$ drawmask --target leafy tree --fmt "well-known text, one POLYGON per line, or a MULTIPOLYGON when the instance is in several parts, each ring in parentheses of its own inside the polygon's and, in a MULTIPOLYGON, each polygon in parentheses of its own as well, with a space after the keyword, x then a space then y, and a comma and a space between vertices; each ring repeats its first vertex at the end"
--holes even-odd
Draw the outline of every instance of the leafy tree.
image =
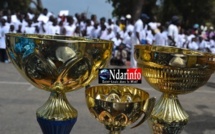
POLYGON ((111 3, 114 8, 112 15, 117 17, 124 16, 128 14, 131 14, 133 16, 134 20, 138 19, 141 13, 145 13, 149 15, 150 16, 152 16, 157 13, 157 9, 156 2, 158 0, 120 0, 107 0, 107 2, 111 3))
POLYGON ((111 3, 114 8, 113 12, 113 16, 120 17, 120 16, 124 16, 127 14, 132 14, 132 15, 136 20, 142 12, 146 13, 150 16, 156 15, 158 17, 158 21, 165 22, 170 20, 173 15, 178 15, 182 18, 184 26, 189 27, 196 23, 202 24, 206 22, 215 22, 215 9, 213 8, 215 5, 215 1, 213 0, 159 0, 161 1, 161 5, 156 5, 157 0, 107 0, 107 2, 111 3))
POLYGON ((0 3, 0 9, 9 9, 13 11, 20 11, 24 12, 28 11, 29 8, 32 2, 34 4, 37 10, 41 10, 43 9, 42 2, 41 0, 1 0, 0 3))
POLYGON ((144 2, 144 0, 107 0, 107 2, 111 3, 114 8, 113 12, 112 13, 113 16, 117 17, 124 16, 128 14, 131 14, 135 20, 136 19, 137 19, 141 13, 144 2))
POLYGON ((123 1, 115 0, 107 0, 107 2, 111 3, 114 8, 113 12, 112 13, 113 16, 117 17, 121 16, 125 16, 127 14, 131 14, 132 12, 131 8, 128 8, 132 5, 132 1, 130 0, 121 0, 123 1))
POLYGON ((43 9, 43 5, 41 0, 31 0, 31 3, 34 4, 37 10, 42 11, 43 9))
POLYGON ((199 1, 193 0, 164 0, 164 1, 161 8, 161 15, 160 17, 162 21, 164 21, 168 20, 174 15, 180 15, 183 20, 185 26, 190 26, 196 23, 203 24, 201 23, 205 23, 205 21, 211 21, 211 17, 213 13, 213 10, 214 0, 197 0, 199 1))

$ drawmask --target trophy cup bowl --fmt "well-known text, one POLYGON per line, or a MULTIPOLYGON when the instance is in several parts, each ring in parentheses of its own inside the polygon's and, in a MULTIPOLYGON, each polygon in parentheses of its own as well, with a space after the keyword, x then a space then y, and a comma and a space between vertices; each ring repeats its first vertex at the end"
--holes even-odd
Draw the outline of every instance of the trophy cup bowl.
POLYGON ((8 33, 6 35, 7 53, 10 59, 13 64, 23 77, 27 80, 33 85, 38 88, 51 92, 50 97, 44 105, 38 109, 36 113, 38 122, 44 134, 68 134, 71 130, 77 119, 77 110, 71 106, 66 98, 65 93, 67 92, 76 90, 88 85, 93 80, 97 77, 98 69, 106 66, 111 56, 112 49, 113 43, 110 41, 101 40, 97 39, 90 39, 78 37, 73 37, 57 35, 22 34, 8 33))
POLYGON ((142 120, 136 125, 133 128, 138 126, 144 122, 150 115, 155 103, 155 98, 149 98, 149 94, 146 91, 136 88, 137 87, 118 85, 105 85, 101 86, 96 86, 90 87, 85 90, 86 98, 87 105, 90 112, 97 120, 105 125, 106 129, 108 129, 110 134, 120 134, 121 131, 127 126, 134 123, 135 122, 143 116, 142 120))
POLYGON ((134 56, 137 62, 137 66, 142 68, 142 74, 146 81, 155 89, 163 93, 160 99, 156 103, 151 115, 149 119, 149 124, 154 134, 177 134, 181 132, 183 128, 188 122, 188 115, 183 109, 178 99, 177 95, 189 93, 194 91, 205 84, 209 79, 211 75, 214 71, 215 56, 209 53, 205 53, 191 50, 173 47, 162 46, 146 45, 135 45, 135 52, 134 56))

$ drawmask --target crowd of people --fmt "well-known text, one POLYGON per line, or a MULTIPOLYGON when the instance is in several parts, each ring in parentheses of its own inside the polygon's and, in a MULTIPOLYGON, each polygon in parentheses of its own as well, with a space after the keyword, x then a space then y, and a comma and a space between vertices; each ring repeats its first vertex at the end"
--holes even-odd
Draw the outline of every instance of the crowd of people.
POLYGON ((111 64, 116 65, 126 65, 128 61, 131 61, 131 66, 135 68, 136 63, 133 57, 134 47, 135 44, 150 45, 174 46, 176 47, 202 51, 209 51, 215 54, 215 31, 213 26, 208 26, 196 24, 185 30, 180 24, 180 18, 174 15, 166 24, 162 24, 157 21, 155 17, 149 16, 146 14, 141 14, 138 20, 133 20, 132 16, 128 14, 128 15, 120 17, 119 19, 115 19, 102 17, 98 19, 96 14, 92 14, 89 18, 85 13, 77 13, 73 15, 66 14, 56 15, 50 12, 45 8, 42 13, 38 14, 33 13, 30 9, 27 13, 16 12, 12 12, 9 10, 4 10, 0 11, 0 55, 1 61, 7 63, 9 62, 6 54, 5 33, 16 33, 39 34, 61 35, 72 36, 80 36, 84 37, 97 38, 106 40, 110 40, 114 41, 113 56, 111 60, 111 64))

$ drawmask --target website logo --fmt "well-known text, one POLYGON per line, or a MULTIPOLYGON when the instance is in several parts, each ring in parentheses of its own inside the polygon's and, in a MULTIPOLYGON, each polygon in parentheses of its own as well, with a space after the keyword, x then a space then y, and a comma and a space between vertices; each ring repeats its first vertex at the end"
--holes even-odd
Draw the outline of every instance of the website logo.
POLYGON ((129 68, 125 69, 119 68, 107 69, 109 68, 105 68, 103 69, 99 69, 98 80, 100 84, 141 84, 142 80, 142 72, 141 68, 129 68))

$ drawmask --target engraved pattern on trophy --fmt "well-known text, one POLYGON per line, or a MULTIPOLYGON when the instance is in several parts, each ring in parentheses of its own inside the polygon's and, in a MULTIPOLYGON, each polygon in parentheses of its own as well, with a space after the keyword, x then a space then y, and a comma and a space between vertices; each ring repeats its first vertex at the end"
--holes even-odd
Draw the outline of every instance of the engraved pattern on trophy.
POLYGON ((154 106, 155 98, 149 98, 149 94, 143 90, 131 86, 127 86, 119 85, 117 86, 113 85, 95 86, 87 88, 85 92, 86 94, 86 99, 87 105, 91 114, 100 122, 103 123, 110 134, 120 134, 121 131, 127 126, 134 123, 135 122, 142 117, 142 120, 138 124, 133 127, 135 127, 143 123, 149 116, 154 106))
POLYGON ((195 51, 173 47, 168 47, 149 45, 135 45, 135 58, 137 62, 137 66, 142 68, 142 74, 146 81, 155 89, 163 93, 160 98, 156 103, 151 115, 149 119, 149 125, 154 134, 180 134, 184 127, 188 122, 189 116, 183 109, 178 99, 177 95, 179 95, 193 92, 205 84, 209 79, 212 73, 214 72, 215 56, 211 54, 195 51))
POLYGON ((66 97, 65 93, 71 91, 79 89, 86 86, 90 84, 90 82, 96 78, 98 74, 98 69, 105 67, 110 59, 113 45, 113 42, 104 40, 94 39, 90 39, 78 37, 73 37, 57 35, 53 36, 53 35, 25 34, 20 34, 10 33, 6 35, 7 52, 12 62, 17 69, 21 74, 27 80, 36 87, 40 89, 46 90, 51 92, 50 96, 45 104, 38 109, 36 113, 38 122, 44 134, 61 134, 59 133, 69 134, 71 130, 77 119, 78 114, 77 110, 70 105, 66 97))

